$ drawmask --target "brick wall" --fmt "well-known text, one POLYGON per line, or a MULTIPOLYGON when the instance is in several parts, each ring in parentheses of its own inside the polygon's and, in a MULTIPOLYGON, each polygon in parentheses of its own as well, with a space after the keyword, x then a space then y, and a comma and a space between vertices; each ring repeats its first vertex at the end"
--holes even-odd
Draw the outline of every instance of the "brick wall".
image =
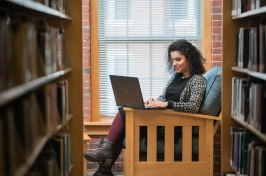
POLYGON ((90 35, 90 13, 89 0, 83 0, 83 6, 82 10, 83 16, 83 116, 84 122, 87 122, 91 121, 91 96, 90 92, 91 88, 90 79, 90 35))
MULTIPOLYGON (((222 0, 212 0, 212 66, 221 66, 222 64, 222 0)), ((221 169, 221 124, 214 137, 214 156, 213 160, 214 164, 214 174, 220 175, 221 169)))
POLYGON ((222 64, 222 0, 213 0, 212 3, 212 66, 221 66, 222 64))
MULTIPOLYGON (((91 96, 90 92, 91 87, 90 82, 90 13, 89 0, 83 0, 83 114, 84 122, 88 122, 91 121, 91 96)), ((222 0, 212 0, 212 66, 218 66, 222 65, 222 0)), ((220 174, 221 168, 221 127, 219 127, 217 132, 214 137, 214 173, 220 174)), ((122 152, 115 165, 112 169, 117 173, 123 173, 123 152, 122 152)), ((102 136, 89 136, 93 139, 88 144, 88 150, 95 150, 97 147, 100 140, 102 136)), ((88 169, 89 173, 94 173, 98 166, 98 163, 88 163, 88 169)))

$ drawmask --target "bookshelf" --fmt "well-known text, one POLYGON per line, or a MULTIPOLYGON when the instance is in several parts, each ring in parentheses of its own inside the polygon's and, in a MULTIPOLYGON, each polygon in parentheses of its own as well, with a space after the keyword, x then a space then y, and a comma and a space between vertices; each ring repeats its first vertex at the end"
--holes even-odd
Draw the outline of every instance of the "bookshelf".
MULTIPOLYGON (((262 168, 266 165, 265 164, 256 160, 259 155, 265 157, 266 133, 261 130, 266 128, 265 117, 265 99, 264 95, 266 90, 264 86, 266 82, 266 75, 265 71, 260 71, 258 66, 255 71, 250 65, 246 68, 236 66, 237 58, 239 59, 239 35, 240 28, 255 27, 257 28, 257 37, 258 43, 250 47, 256 47, 258 55, 256 61, 258 65, 261 65, 261 51, 265 52, 265 42, 263 49, 260 49, 260 45, 259 41, 265 41, 260 33, 260 25, 262 25, 262 20, 266 15, 266 7, 261 0, 261 7, 252 10, 250 9, 244 12, 232 15, 232 9, 236 10, 234 2, 256 2, 254 1, 238 1, 232 0, 230 1, 223 1, 223 44, 222 83, 222 108, 223 112, 222 133, 222 165, 221 170, 224 175, 232 173, 236 175, 252 175, 266 174, 262 168), (252 83, 262 86, 260 89, 250 89, 252 83), (254 143, 250 141, 259 141, 258 147, 252 148, 254 143), (244 151, 238 150, 241 145, 245 149, 244 151), (232 80, 234 76, 239 81, 233 82, 232 80), (253 94, 254 90, 256 90, 258 94, 253 94), (248 140, 248 136, 252 136, 249 142, 248 140), (255 160, 251 159, 251 156, 255 156, 255 160), (249 163, 253 160, 255 164, 249 163), (258 166, 254 170, 254 165, 258 166), (248 111, 244 113, 243 109, 248 111), (242 134, 245 138, 241 138, 242 134), (236 155, 236 151, 239 153, 236 155), (238 140, 241 142, 236 142, 238 140)), ((252 64, 251 58, 256 58, 254 55, 255 52, 250 52, 251 54, 248 58, 248 62, 252 64)), ((249 37, 252 36, 249 32, 249 37)))
POLYGON ((40 174, 45 175, 74 175, 84 175, 83 162, 83 130, 82 97, 83 88, 82 81, 82 1, 48 0, 2 0, 0 3, 0 36, 1 40, 0 49, 0 154, 0 175, 13 176, 36 175, 40 174))

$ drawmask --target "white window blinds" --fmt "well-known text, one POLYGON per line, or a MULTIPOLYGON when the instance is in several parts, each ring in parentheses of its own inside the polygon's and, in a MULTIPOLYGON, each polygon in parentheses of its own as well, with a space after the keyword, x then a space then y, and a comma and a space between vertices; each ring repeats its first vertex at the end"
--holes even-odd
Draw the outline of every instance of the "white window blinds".
POLYGON ((144 100, 150 97, 157 98, 163 91, 171 75, 166 70, 166 61, 165 63, 166 50, 169 44, 176 39, 186 39, 190 41, 201 50, 202 40, 202 1, 196 0, 99 0, 99 63, 100 111, 101 115, 111 116, 116 114, 117 109, 112 89, 108 75, 113 74, 127 76, 135 76, 139 78, 144 100))

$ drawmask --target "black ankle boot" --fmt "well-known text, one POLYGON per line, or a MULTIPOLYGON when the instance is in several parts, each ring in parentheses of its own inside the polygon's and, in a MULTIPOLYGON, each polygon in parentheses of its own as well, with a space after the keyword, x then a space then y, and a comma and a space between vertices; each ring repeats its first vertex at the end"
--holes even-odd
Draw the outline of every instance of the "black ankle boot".
POLYGON ((112 163, 112 149, 113 143, 106 138, 104 138, 100 143, 98 149, 96 151, 92 152, 86 152, 85 151, 84 156, 88 161, 95 162, 100 162, 107 161, 107 163, 112 163))
POLYGON ((113 174, 111 170, 112 164, 112 163, 105 162, 101 162, 99 167, 97 171, 92 175, 95 176, 113 176, 113 174))

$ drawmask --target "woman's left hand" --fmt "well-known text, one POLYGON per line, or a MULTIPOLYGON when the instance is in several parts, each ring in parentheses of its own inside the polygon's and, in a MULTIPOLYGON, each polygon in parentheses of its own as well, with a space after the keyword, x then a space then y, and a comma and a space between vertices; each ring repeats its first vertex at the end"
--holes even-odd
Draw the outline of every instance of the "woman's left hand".
POLYGON ((147 105, 151 108, 166 108, 168 104, 168 102, 163 102, 155 100, 153 101, 152 101, 147 105))

